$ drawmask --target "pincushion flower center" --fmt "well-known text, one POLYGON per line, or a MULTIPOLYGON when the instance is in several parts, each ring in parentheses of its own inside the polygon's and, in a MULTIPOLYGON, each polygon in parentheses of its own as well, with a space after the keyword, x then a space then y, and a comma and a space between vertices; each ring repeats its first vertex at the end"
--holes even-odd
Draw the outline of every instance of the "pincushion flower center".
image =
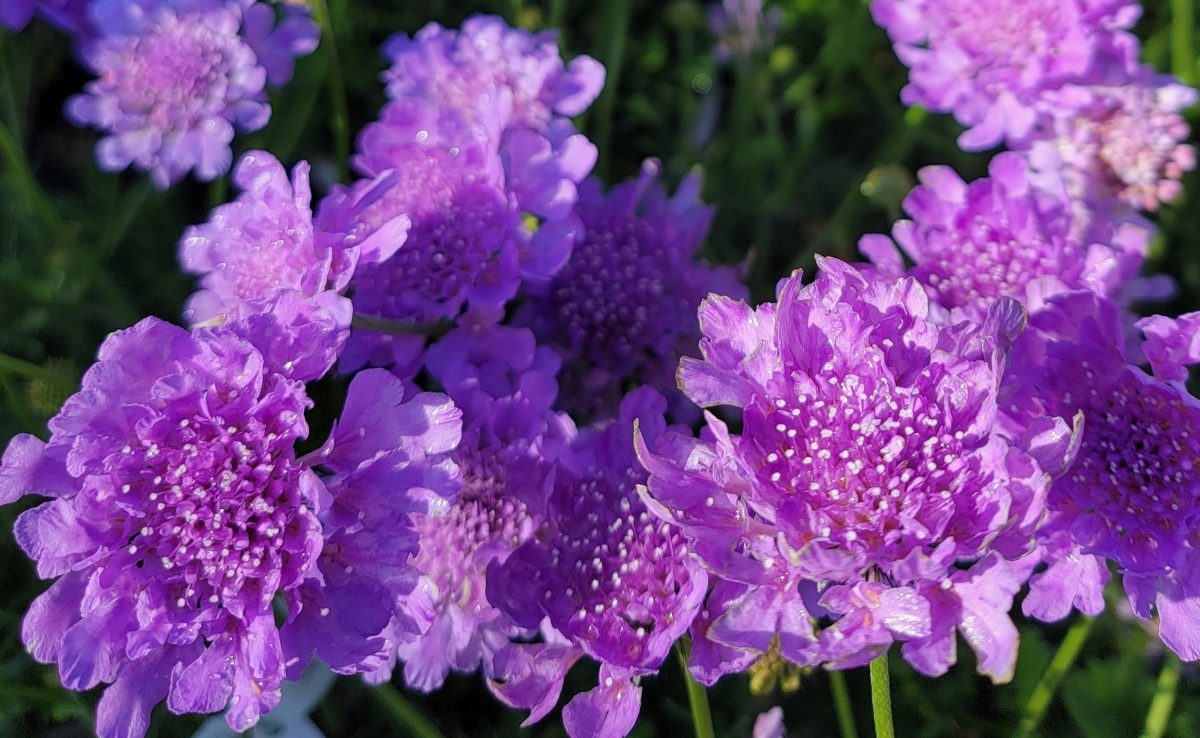
POLYGON ((120 503, 130 511, 133 529, 126 550, 140 568, 149 563, 148 576, 168 585, 177 597, 176 607, 205 607, 229 602, 249 589, 252 600, 269 600, 274 591, 256 591, 269 581, 278 582, 290 559, 302 549, 305 506, 299 495, 301 467, 291 455, 292 436, 281 435, 255 419, 245 419, 251 427, 241 428, 216 417, 194 416, 178 420, 172 428, 164 418, 136 443, 122 447, 118 474, 120 503))

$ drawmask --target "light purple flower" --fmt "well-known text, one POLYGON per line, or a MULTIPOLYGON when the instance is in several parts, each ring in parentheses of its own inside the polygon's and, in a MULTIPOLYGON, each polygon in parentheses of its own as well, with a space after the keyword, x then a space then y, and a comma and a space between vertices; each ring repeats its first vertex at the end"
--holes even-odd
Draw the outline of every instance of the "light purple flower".
POLYGON ((456 500, 446 509, 413 515, 421 546, 413 565, 436 586, 435 614, 428 631, 401 644, 397 655, 403 661, 406 684, 429 692, 440 687, 449 670, 470 672, 483 665, 485 675, 492 675, 492 656, 512 638, 531 635, 491 604, 484 591, 488 568, 501 565, 513 551, 530 539, 545 519, 545 506, 555 480, 555 462, 567 452, 575 430, 568 417, 550 412, 555 397, 558 360, 549 349, 535 346, 533 336, 526 330, 483 324, 454 330, 429 350, 427 368, 464 413, 464 437, 452 456, 461 470, 463 486, 456 500))
MULTIPOLYGON (((201 276, 200 289, 188 302, 184 318, 193 325, 238 318, 280 290, 294 290, 313 297, 325 291, 344 292, 357 265, 389 258, 404 242, 409 222, 405 216, 399 216, 360 240, 352 234, 328 234, 313 228, 308 163, 302 162, 294 167, 291 182, 281 164, 268 152, 252 151, 242 157, 234 172, 233 181, 242 192, 233 202, 214 208, 207 223, 187 229, 180 243, 180 262, 184 270, 201 276)), ((354 217, 357 210, 351 202, 340 216, 347 220, 354 217)))
POLYGON ((786 728, 783 722, 783 711, 781 707, 775 706, 759 715, 755 721, 752 732, 752 738, 786 738, 786 728))
POLYGON ((493 106, 507 101, 511 106, 511 117, 502 128, 523 127, 542 132, 555 117, 571 117, 583 113, 600 92, 604 81, 604 67, 589 56, 578 56, 565 66, 557 46, 556 32, 548 31, 535 34, 511 27, 497 16, 479 15, 468 18, 459 32, 431 22, 412 38, 400 33, 390 38, 383 50, 392 65, 384 75, 389 97, 396 100, 420 98, 462 111, 474 110, 481 96, 491 98, 493 106))
POLYGON ((710 4, 708 11, 710 29, 719 38, 715 53, 716 58, 724 62, 734 58, 746 59, 756 52, 773 46, 780 21, 781 8, 775 7, 764 11, 763 0, 723 0, 710 4))
MULTIPOLYGON (((420 101, 463 118, 469 127, 486 128, 504 169, 506 188, 516 199, 520 210, 538 217, 556 233, 571 226, 560 221, 568 216, 575 201, 577 184, 587 176, 596 161, 596 148, 574 128, 568 117, 582 114, 599 93, 604 81, 604 68, 591 57, 579 56, 564 66, 553 31, 534 34, 508 26, 496 16, 472 16, 459 32, 430 23, 412 38, 400 33, 387 42, 383 51, 393 65, 384 75, 389 96, 396 101, 420 101)), ((367 167, 375 172, 386 166, 378 164, 367 167)))
POLYGON ((496 657, 492 689, 510 705, 533 710, 527 723, 540 719, 553 706, 568 668, 582 652, 601 662, 599 686, 572 699, 562 710, 565 727, 572 738, 591 736, 618 738, 631 731, 640 707, 639 677, 656 672, 675 641, 684 634, 701 607, 708 581, 679 532, 653 518, 638 497, 637 486, 647 479, 635 456, 632 442, 635 425, 650 444, 665 434, 665 401, 648 387, 633 391, 621 404, 619 417, 602 429, 593 428, 581 435, 577 456, 568 468, 561 468, 550 503, 546 529, 520 547, 505 563, 488 572, 488 598, 525 628, 543 627, 547 642, 531 646, 514 644, 496 657))
POLYGON ((1200 659, 1200 634, 1195 613, 1200 612, 1200 558, 1195 537, 1197 497, 1194 468, 1200 434, 1200 403, 1185 390, 1186 365, 1197 363, 1197 328, 1200 318, 1196 313, 1175 320, 1156 315, 1138 323, 1148 338, 1139 350, 1150 360, 1153 376, 1131 362, 1119 308, 1089 292, 1054 296, 1030 314, 1030 329, 1015 346, 1008 413, 1019 423, 1046 413, 1083 415, 1084 427, 1077 459, 1065 475, 1055 481, 1046 502, 1050 517, 1040 536, 1047 570, 1034 576, 1023 608, 1030 615, 1049 620, 1065 617, 1073 607, 1093 615, 1103 608, 1102 588, 1109 575, 1104 559, 1116 563, 1135 613, 1146 620, 1157 609, 1163 642, 1187 661, 1200 659))
POLYGON ((117 171, 132 165, 149 172, 157 186, 165 188, 191 171, 201 180, 212 180, 229 169, 232 156, 230 146, 236 129, 247 133, 263 127, 271 115, 264 90, 268 75, 281 81, 291 74, 281 56, 311 51, 314 38, 311 21, 294 17, 276 34, 268 34, 261 6, 205 0, 185 0, 169 4, 141 1, 101 0, 92 8, 93 21, 102 32, 83 47, 82 58, 97 79, 87 84, 84 92, 69 99, 66 112, 75 123, 97 127, 105 132, 96 149, 98 163, 104 170, 117 171), (250 14, 252 39, 240 34, 246 12, 250 14), (310 29, 307 35, 297 29, 297 24, 310 29))
POLYGON ((709 601, 709 639, 731 647, 764 652, 777 637, 781 655, 794 662, 846 668, 863 664, 900 640, 905 658, 923 674, 941 675, 954 663, 956 629, 979 654, 979 670, 1001 683, 1013 676, 1017 633, 1006 613, 1027 572, 1018 561, 1032 551, 1050 476, 1040 458, 1070 453, 1071 430, 1060 419, 1042 418, 1014 443, 999 432, 996 405, 1005 347, 1020 330, 1025 316, 1018 303, 1001 298, 982 321, 946 327, 931 318, 926 294, 914 279, 881 279, 832 259, 820 259, 816 280, 805 288, 798 273, 781 283, 778 302, 754 309, 732 299, 710 296, 700 307, 703 360, 683 359, 679 374, 682 391, 701 406, 732 405, 742 409, 743 433, 734 436, 710 413, 704 440, 679 437, 656 452, 639 441, 639 456, 650 472, 648 491, 654 512, 680 529, 713 574, 743 587, 709 601), (818 632, 809 623, 812 616, 821 618, 818 632))
POLYGON ((909 82, 900 94, 905 105, 921 105, 938 112, 951 112, 967 129, 958 142, 966 150, 981 150, 1028 135, 1035 122, 1036 104, 1045 92, 1069 83, 1093 84, 1134 66, 1138 51, 1136 40, 1129 32, 1142 10, 1134 0, 876 0, 871 5, 873 17, 890 35, 900 60, 910 69, 909 82))
POLYGON ((1027 165, 1020 155, 1006 151, 996 156, 989 165, 989 177, 966 184, 950 167, 927 166, 918 173, 921 183, 904 200, 904 209, 912 220, 900 220, 894 226, 892 236, 914 266, 906 270, 900 251, 887 236, 867 235, 860 242, 860 249, 887 277, 909 275, 917 279, 938 304, 955 315, 981 320, 996 298, 1010 297, 1025 303, 1039 294, 1083 288, 1107 296, 1133 296, 1129 283, 1135 281, 1148 249, 1149 231, 1138 224, 1096 220, 1081 228, 1069 201, 1039 190, 1033 185, 1027 165))
MULTIPOLYGON (((338 188, 320 205, 315 223, 323 230, 348 232, 362 239, 402 215, 412 221, 405 246, 388 259, 358 269, 353 280, 355 312, 375 318, 417 326, 456 320, 463 310, 496 311, 516 294, 523 276, 542 276, 564 261, 570 247, 570 235, 545 226, 532 236, 524 225, 514 197, 508 192, 502 165, 492 143, 495 126, 478 132, 462 121, 461 116, 416 100, 388 104, 380 120, 363 130, 354 164, 368 179, 347 188, 338 188), (347 217, 341 205, 349 200, 360 203, 347 217)), ((343 366, 350 369, 366 364, 392 367, 403 376, 416 372, 426 336, 391 334, 365 329, 353 335, 343 366)))
POLYGON ((416 576, 406 562, 417 544, 406 515, 457 491, 457 470, 445 455, 458 443, 459 415, 445 396, 420 395, 404 402, 402 382, 383 371, 362 372, 351 385, 342 417, 324 448, 298 459, 293 446, 309 433, 303 414, 311 405, 303 383, 320 377, 332 364, 340 336, 315 302, 281 293, 274 308, 222 327, 187 331, 151 318, 106 339, 82 386, 50 423, 50 442, 20 434, 9 444, 0 467, 0 504, 31 494, 54 498, 18 516, 14 535, 43 578, 56 580, 29 608, 21 637, 35 660, 58 665, 63 686, 77 691, 108 683, 97 710, 97 732, 104 738, 143 736, 153 707, 164 699, 173 713, 226 711, 231 728, 245 731, 279 701, 282 680, 297 677, 314 652, 341 673, 372 669, 394 646, 383 634, 396 613, 395 601, 411 589, 416 576), (286 620, 276 626, 275 599, 286 602, 286 620))
POLYGON ((747 293, 731 267, 714 267, 695 258, 712 219, 712 209, 699 201, 700 180, 695 176, 688 176, 670 198, 658 180, 660 164, 649 159, 636 179, 622 183, 606 194, 601 183, 591 178, 582 185, 577 210, 584 228, 568 263, 546 284, 533 284, 516 321, 531 326, 540 341, 556 349, 564 358, 561 406, 577 415, 611 415, 627 382, 651 386, 675 402, 679 399, 674 376, 680 355, 694 345, 698 336, 694 310, 709 292, 739 297, 747 293))
POLYGON ((1114 84, 1069 85, 1049 96, 1045 114, 1029 140, 1019 145, 1046 183, 1094 210, 1113 210, 1122 206, 1151 211, 1179 196, 1182 189, 1179 179, 1196 165, 1195 148, 1186 142, 1191 131, 1181 112, 1197 102, 1197 91, 1172 78, 1142 67, 1132 78, 1114 84))

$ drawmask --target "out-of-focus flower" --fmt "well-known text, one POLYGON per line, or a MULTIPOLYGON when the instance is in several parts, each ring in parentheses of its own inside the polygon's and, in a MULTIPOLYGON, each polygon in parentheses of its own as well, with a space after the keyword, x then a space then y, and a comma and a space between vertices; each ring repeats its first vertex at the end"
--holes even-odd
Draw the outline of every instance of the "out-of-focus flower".
POLYGON ((638 677, 656 672, 675 641, 686 632, 704 600, 708 579, 678 531, 653 518, 639 498, 637 487, 647 479, 635 456, 632 442, 635 425, 651 445, 665 433, 665 401, 650 388, 633 391, 621 404, 619 417, 602 429, 594 428, 582 433, 572 469, 561 469, 549 505, 546 530, 525 543, 501 566, 488 573, 488 597, 519 624, 532 629, 542 623, 547 642, 530 646, 514 644, 496 656, 492 689, 508 705, 532 709, 527 724, 543 717, 555 704, 567 670, 583 652, 601 663, 599 686, 572 699, 563 709, 564 726, 572 737, 620 738, 631 730, 641 705, 638 677))
POLYGON ((755 721, 752 732, 752 738, 786 738, 786 728, 783 721, 783 711, 781 707, 775 706, 758 716, 755 721))
POLYGON ((318 378, 332 365, 340 336, 318 304, 282 293, 273 308, 218 328, 187 331, 151 318, 107 338, 78 392, 51 421, 49 443, 21 434, 9 444, 0 467, 0 504, 31 494, 54 498, 18 516, 15 537, 43 577, 57 581, 29 607, 21 637, 35 660, 57 664, 64 687, 81 691, 107 682, 97 713, 97 732, 104 738, 144 735, 153 706, 165 699, 173 713, 226 711, 228 725, 241 732, 278 703, 283 679, 297 677, 315 653, 341 673, 374 669, 394 646, 385 629, 396 619, 411 630, 420 627, 395 605, 416 583, 408 559, 417 546, 407 515, 457 491, 457 470, 446 455, 459 441, 460 416, 445 396, 423 395, 404 401, 402 382, 381 370, 359 374, 351 385, 342 417, 324 447, 308 457, 298 458, 293 447, 309 433, 303 414, 311 405, 303 383, 318 378), (286 603, 286 618, 277 626, 275 600, 286 603))
POLYGON ((902 62, 910 68, 909 83, 901 92, 904 104, 924 106, 939 112, 950 112, 968 129, 958 140, 966 150, 980 150, 1026 136, 1034 127, 1038 103, 1045 93, 1069 83, 1092 84, 1120 75, 1137 64, 1138 44, 1129 31, 1142 10, 1134 0, 876 0, 870 6, 876 22, 887 31, 902 62))
POLYGON ((1136 280, 1148 247, 1148 230, 1134 222, 1116 224, 1109 220, 1094 220, 1085 229, 1078 227, 1070 201, 1036 189, 1022 156, 1007 151, 996 156, 989 165, 989 177, 966 184, 950 167, 925 166, 918 174, 921 182, 905 199, 903 207, 912 220, 897 221, 891 235, 914 265, 907 271, 897 246, 885 235, 867 235, 860 242, 860 249, 884 275, 895 278, 907 274, 917 279, 936 302, 955 316, 981 320, 997 298, 1010 297, 1026 303, 1032 296, 1073 289, 1087 289, 1105 296, 1133 296, 1130 283, 1136 280))
POLYGON ((779 7, 764 11, 763 0, 722 0, 709 6, 709 27, 719 40, 714 54, 721 62, 736 58, 746 58, 760 50, 773 46, 780 19, 779 7))
POLYGON ((712 266, 695 259, 712 218, 712 209, 699 201, 700 180, 690 175, 670 198, 658 180, 659 164, 650 159, 637 179, 625 182, 606 194, 598 180, 590 179, 583 184, 577 209, 584 228, 568 262, 546 285, 530 284, 529 296, 516 320, 532 327, 539 340, 557 350, 564 358, 561 405, 571 412, 589 416, 612 414, 627 383, 652 386, 676 404, 681 400, 675 387, 675 371, 680 357, 698 338, 694 310, 709 292, 739 297, 747 294, 732 268, 712 266))
POLYGON ((1120 311, 1115 305, 1089 292, 1053 296, 1030 315, 1030 329, 1015 345, 1007 411, 1021 424, 1046 413, 1084 415, 1084 428, 1077 459, 1065 475, 1054 482, 1047 501, 1049 519, 1039 536, 1048 568, 1031 579, 1031 593, 1024 603, 1024 612, 1047 621, 1065 617, 1073 607, 1092 615, 1104 608, 1103 587, 1110 574, 1104 560, 1116 563, 1135 613, 1146 620, 1157 610, 1162 641, 1187 661, 1200 659, 1200 635, 1195 614, 1200 608, 1200 556, 1195 539, 1198 491, 1193 467, 1200 450, 1200 403, 1185 390, 1186 366, 1200 361, 1200 313, 1173 319, 1157 316, 1139 322, 1146 339, 1140 348, 1154 369, 1151 376, 1130 361, 1120 311))
POLYGON ((269 7, 205 0, 186 0, 168 5, 147 0, 100 0, 91 10, 100 33, 82 48, 83 61, 98 77, 68 101, 67 113, 77 124, 95 126, 106 133, 95 149, 99 165, 106 170, 118 171, 132 165, 149 172, 157 186, 165 188, 191 171, 201 180, 215 179, 229 168, 232 155, 230 146, 236 130, 251 131, 264 127, 271 113, 263 89, 269 78, 282 81, 290 75, 290 56, 315 49, 316 27, 308 18, 294 14, 274 33, 263 13, 275 13, 269 7))
POLYGON ((915 279, 881 279, 832 259, 821 259, 816 280, 805 288, 798 273, 781 283, 778 302, 754 309, 731 299, 710 296, 700 308, 703 360, 683 359, 678 376, 685 394, 702 406, 731 405, 742 409, 743 433, 734 436, 710 413, 703 441, 679 436, 658 452, 639 441, 639 456, 650 473, 648 492, 658 516, 683 532, 691 548, 712 572, 730 583, 725 594, 708 602, 708 639, 731 648, 765 652, 777 638, 780 653, 792 662, 846 668, 864 664, 899 640, 904 658, 925 675, 943 674, 955 660, 955 630, 977 651, 980 671, 1000 683, 1012 677, 1018 636, 1007 612, 1027 573, 1020 560, 1033 550, 1050 477, 1070 461, 1072 431, 1052 415, 1033 421, 1015 442, 1005 438, 997 421, 997 395, 1006 346, 1023 326, 1024 312, 1013 300, 999 299, 981 324, 966 322, 948 328, 930 317, 927 296, 915 279))
POLYGON ((1180 112, 1197 101, 1197 91, 1170 77, 1144 69, 1122 84, 1070 85, 1053 94, 1042 121, 1030 140, 1019 145, 1027 152, 1032 165, 1050 186, 1056 186, 1069 197, 1099 211, 1118 209, 1122 206, 1151 211, 1175 198, 1181 191, 1180 177, 1196 165, 1195 148, 1186 142, 1190 129, 1180 112))
MULTIPOLYGON (((184 318, 193 325, 235 319, 263 305, 262 301, 281 290, 292 290, 314 297, 328 290, 344 292, 355 269, 361 263, 373 263, 390 257, 404 242, 409 224, 407 216, 397 216, 360 240, 353 232, 330 234, 313 228, 308 164, 302 161, 293 169, 291 182, 281 164, 268 152, 252 151, 242 157, 234 172, 233 181, 242 192, 233 202, 214 208, 207 223, 189 228, 180 243, 180 262, 184 270, 201 275, 200 289, 188 302, 184 318)), ((328 207, 329 213, 339 207, 338 221, 350 221, 360 209, 355 202, 339 202, 328 207)))

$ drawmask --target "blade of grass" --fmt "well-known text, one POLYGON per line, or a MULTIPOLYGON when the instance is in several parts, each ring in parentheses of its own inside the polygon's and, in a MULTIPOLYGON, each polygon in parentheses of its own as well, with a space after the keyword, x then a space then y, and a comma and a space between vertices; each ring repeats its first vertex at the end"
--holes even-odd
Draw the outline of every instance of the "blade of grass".
POLYGON ((1140 738, 1161 738, 1165 733, 1176 699, 1182 666, 1181 660, 1172 653, 1168 653, 1164 664, 1160 673, 1156 688, 1140 738))
POLYGON ((1013 738, 1031 738, 1035 733, 1046 713, 1062 680, 1069 671, 1077 658, 1095 622, 1094 618, 1081 615, 1071 627, 1041 678, 1022 708, 1020 722, 1013 738))

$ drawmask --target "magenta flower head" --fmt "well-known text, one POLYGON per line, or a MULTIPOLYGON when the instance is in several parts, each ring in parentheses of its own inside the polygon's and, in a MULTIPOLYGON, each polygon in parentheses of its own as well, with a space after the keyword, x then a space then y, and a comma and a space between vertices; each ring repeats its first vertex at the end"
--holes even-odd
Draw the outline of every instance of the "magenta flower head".
POLYGON ((928 166, 917 173, 921 182, 903 202, 910 219, 896 222, 891 239, 881 235, 866 235, 860 242, 860 249, 886 277, 899 277, 907 273, 918 280, 937 304, 957 316, 981 321, 997 298, 1010 297, 1026 303, 1035 295, 1082 288, 1102 295, 1127 297, 1138 293, 1130 288, 1142 266, 1148 246, 1148 229, 1133 223, 1116 224, 1104 218, 1081 227, 1068 200, 1037 190, 1022 156, 1006 151, 991 160, 988 177, 967 184, 948 166, 928 166), (900 251, 914 263, 907 271, 900 251))
MULTIPOLYGON (((184 270, 201 276, 200 289, 188 302, 184 318, 192 325, 235 319, 262 306, 263 300, 282 290, 294 290, 313 297, 325 291, 344 292, 357 265, 389 258, 404 242, 409 224, 407 217, 399 216, 360 240, 353 234, 330 234, 319 231, 313 225, 308 163, 296 164, 290 181, 281 164, 268 152, 252 151, 242 157, 234 172, 233 181, 242 192, 233 202, 214 208, 208 222, 188 229, 180 243, 180 262, 184 270)), ((350 203, 341 217, 353 218, 357 209, 350 203)))
POLYGON ((1024 603, 1026 613, 1048 621, 1065 617, 1073 607, 1092 615, 1104 608, 1102 590, 1109 573, 1104 559, 1116 564, 1136 615, 1148 619, 1157 610, 1162 641, 1187 661, 1200 659, 1200 635, 1195 614, 1200 606, 1200 551, 1195 537, 1198 489, 1194 469, 1200 435, 1200 403, 1186 391, 1187 365, 1200 361, 1200 313, 1175 319, 1153 316, 1138 323, 1146 338, 1137 350, 1148 358, 1154 373, 1144 372, 1130 356, 1118 307, 1088 292, 1055 296, 1031 313, 1029 333, 1018 342, 1013 355, 1016 392, 1007 410, 1020 422, 1044 412, 1084 415, 1084 429, 1077 459, 1067 473, 1053 483, 1047 502, 1050 519, 1040 535, 1047 569, 1031 578, 1031 593, 1024 603))
POLYGON ((460 469, 464 486, 451 506, 413 515, 421 549, 413 564, 436 588, 433 619, 428 631, 401 644, 398 653, 408 685, 427 691, 439 688, 449 670, 471 672, 483 664, 485 674, 491 676, 493 654, 511 638, 531 635, 494 606, 484 592, 488 568, 502 565, 511 553, 532 537, 545 519, 545 506, 555 480, 555 462, 567 452, 575 430, 568 416, 550 412, 556 392, 557 357, 547 348, 535 346, 531 332, 483 323, 454 330, 430 349, 427 364, 431 375, 439 381, 464 414, 463 440, 452 455, 460 469))
POLYGON ((382 371, 360 373, 352 383, 341 419, 324 447, 308 457, 298 457, 293 446, 309 432, 303 415, 311 405, 303 382, 318 378, 333 364, 339 334, 318 306, 297 293, 279 294, 272 308, 225 326, 189 331, 149 318, 106 339, 81 388, 50 423, 50 441, 20 434, 9 444, 0 467, 0 502, 9 503, 27 494, 53 498, 19 516, 15 528, 16 541, 53 585, 33 603, 24 621, 21 638, 36 661, 57 663, 63 686, 77 691, 108 683, 97 711, 97 732, 104 738, 142 736, 154 706, 165 699, 174 713, 223 711, 231 728, 245 731, 279 701, 282 680, 297 676, 315 652, 340 672, 372 669, 395 646, 383 635, 393 618, 409 619, 394 604, 413 587, 417 575, 405 564, 417 546, 407 515, 457 491, 457 471, 446 455, 458 443, 460 416, 445 396, 419 395, 404 402, 402 382, 382 371), (286 618, 277 626, 275 604, 286 605, 286 618))
POLYGON ((168 4, 145 1, 100 0, 91 10, 102 33, 84 47, 81 57, 98 79, 87 84, 84 92, 69 99, 66 113, 76 124, 93 126, 105 132, 96 149, 97 161, 104 170, 117 171, 132 166, 148 172, 161 189, 193 171, 199 180, 212 180, 228 170, 232 156, 230 145, 236 129, 247 133, 263 127, 271 115, 264 90, 269 75, 273 81, 290 77, 290 64, 281 57, 310 52, 316 44, 316 28, 306 17, 291 18, 278 34, 270 34, 261 13, 274 13, 270 8, 209 0, 189 0, 168 4))
POLYGON ((699 610, 707 588, 707 577, 678 531, 656 519, 640 500, 637 488, 647 480, 633 450, 633 430, 638 427, 646 443, 655 444, 666 434, 664 398, 646 387, 630 393, 621 404, 618 419, 582 434, 575 459, 559 473, 550 502, 546 529, 521 546, 504 564, 488 573, 487 596, 520 625, 533 629, 544 623, 545 642, 534 645, 512 645, 496 656, 492 689, 507 704, 532 710, 526 725, 543 717, 556 703, 566 671, 583 653, 601 662, 599 686, 575 697, 563 709, 564 726, 571 737, 621 738, 631 730, 640 709, 639 677, 656 672, 674 642, 684 634, 699 610))
MULTIPOLYGON (((821 259, 814 283, 803 287, 798 273, 781 283, 778 300, 753 309, 738 301, 712 295, 700 307, 702 360, 684 358, 679 375, 684 394, 702 406, 729 405, 742 409, 743 433, 734 435, 711 413, 702 440, 679 437, 658 452, 639 440, 639 455, 649 471, 648 494, 658 515, 683 533, 710 570, 729 584, 715 589, 706 606, 707 639, 725 647, 762 652, 776 640, 782 656, 798 663, 844 668, 863 664, 900 640, 904 658, 923 674, 941 675, 955 662, 955 630, 977 651, 980 671, 1001 683, 1012 677, 1018 634, 1007 613, 1026 573, 1017 561, 1033 550, 1051 472, 1069 461, 1071 429, 1051 416, 1032 423, 1014 443, 999 432, 996 402, 1006 346, 1022 327, 1025 314, 1014 300, 999 299, 981 324, 966 322, 948 328, 931 319, 927 295, 914 279, 882 279, 833 259, 821 259), (814 633, 809 617, 819 617, 822 627, 814 633)), ((709 663, 693 663, 700 675, 739 661, 708 647, 709 663)))
POLYGON ((1126 207, 1151 211, 1179 196, 1182 189, 1179 179, 1196 165, 1195 148, 1186 142, 1191 131, 1181 112, 1197 102, 1197 91, 1168 76, 1141 67, 1133 77, 1115 84, 1069 85, 1053 95, 1046 114, 1030 140, 1021 144, 1035 169, 1053 186, 1059 187, 1069 196, 1099 210, 1126 207))
POLYGON ((1142 10, 1134 0, 906 0, 874 0, 871 7, 875 21, 889 33, 900 60, 910 69, 909 83, 900 93, 905 105, 921 105, 938 112, 950 112, 968 129, 958 140, 965 150, 981 150, 1028 135, 1036 120, 1036 104, 1045 92, 1072 82, 1087 84, 1136 64, 1137 41, 1129 32, 1142 10))
POLYGON ((583 184, 577 210, 584 229, 566 266, 545 285, 534 284, 517 320, 532 327, 540 342, 551 346, 564 357, 562 406, 580 415, 602 415, 618 405, 623 385, 634 383, 651 386, 672 400, 679 399, 674 376, 679 357, 698 337, 694 310, 709 292, 739 297, 746 294, 733 268, 712 266, 695 259, 712 219, 712 209, 699 200, 700 180, 689 175, 670 198, 658 180, 659 162, 649 159, 636 179, 622 183, 606 194, 599 180, 590 179, 583 184))

